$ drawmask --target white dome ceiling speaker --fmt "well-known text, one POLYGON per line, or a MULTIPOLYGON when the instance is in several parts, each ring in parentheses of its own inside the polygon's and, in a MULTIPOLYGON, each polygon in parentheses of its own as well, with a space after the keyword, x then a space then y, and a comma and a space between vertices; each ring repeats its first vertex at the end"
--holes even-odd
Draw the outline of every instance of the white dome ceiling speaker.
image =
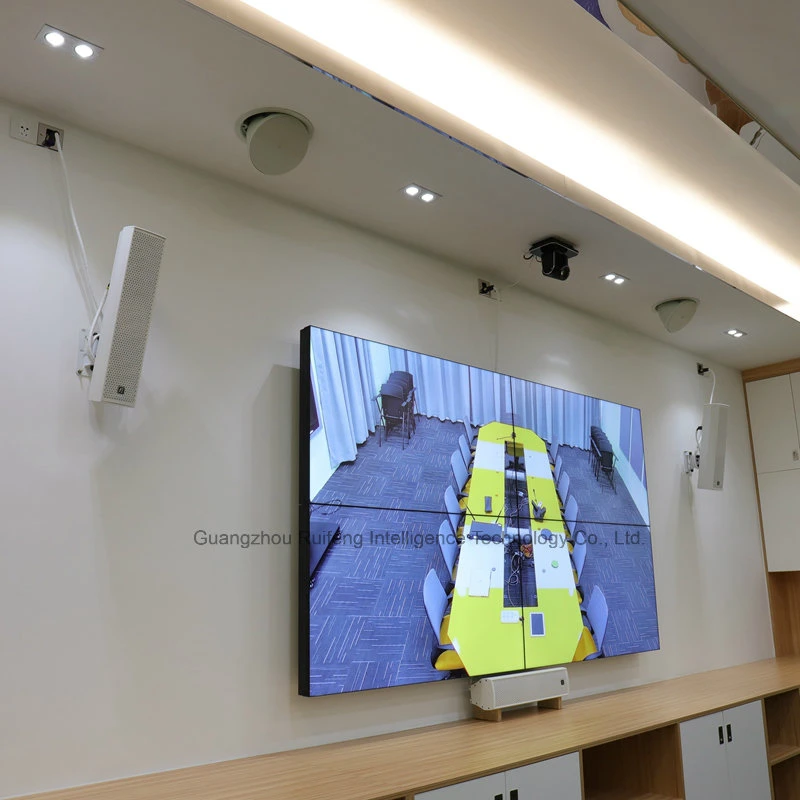
POLYGON ((662 302, 655 306, 655 310, 658 314, 667 332, 674 333, 681 330, 689 324, 696 312, 698 305, 698 301, 691 298, 677 298, 662 302))
POLYGON ((246 141, 251 162, 256 169, 265 175, 280 175, 289 172, 301 163, 307 152, 312 133, 312 127, 309 121, 295 112, 282 109, 261 109, 247 114, 237 122, 237 133, 246 141))

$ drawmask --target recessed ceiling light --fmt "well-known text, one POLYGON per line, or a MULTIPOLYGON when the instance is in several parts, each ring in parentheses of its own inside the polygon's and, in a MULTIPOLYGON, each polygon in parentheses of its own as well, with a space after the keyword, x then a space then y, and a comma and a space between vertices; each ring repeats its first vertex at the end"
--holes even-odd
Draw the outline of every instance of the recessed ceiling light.
POLYGON ((610 273, 600 276, 604 280, 611 282, 616 285, 621 285, 627 282, 629 279, 619 274, 615 273, 610 273))
POLYGON ((620 285, 624 283, 626 279, 620 276, 619 276, 614 279, 613 283, 617 285, 620 285))
POLYGON ((441 197, 441 195, 425 187, 418 184, 409 184, 401 190, 408 196, 416 199, 428 204, 441 197))
POLYGON ((730 336, 736 338, 741 338, 746 335, 746 332, 742 331, 738 329, 732 328, 725 333, 730 336))
POLYGON ((93 60, 102 53, 103 48, 86 40, 49 25, 43 25, 36 37, 37 41, 51 48, 56 48, 71 52, 75 56, 84 61, 93 60))
POLYGON ((603 276, 605 280, 611 281, 614 281, 617 277, 615 273, 610 273, 603 276))
POLYGON ((44 38, 47 43, 53 47, 62 47, 66 40, 64 36, 60 32, 52 30, 45 34, 44 38))

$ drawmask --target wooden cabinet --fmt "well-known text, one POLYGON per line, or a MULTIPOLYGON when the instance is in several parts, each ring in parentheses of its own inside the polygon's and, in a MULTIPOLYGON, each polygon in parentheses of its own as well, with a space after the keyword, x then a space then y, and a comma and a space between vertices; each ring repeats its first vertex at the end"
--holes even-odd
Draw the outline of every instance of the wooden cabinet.
POLYGON ((240 800, 244 797, 302 800, 322 795, 327 800, 379 800, 510 800, 513 791, 517 800, 579 800, 582 788, 585 800, 690 800, 700 792, 701 800, 714 800, 714 783, 700 784, 705 766, 726 786, 736 788, 726 797, 768 800, 769 784, 764 775, 764 724, 759 712, 764 702, 775 800, 799 800, 800 789, 800 655, 765 660, 566 702, 561 710, 531 710, 510 714, 500 724, 467 720, 380 736, 187 768, 28 796, 25 800, 240 800), (681 736, 698 717, 703 717, 697 745, 681 736), (693 759, 701 746, 725 755, 724 766, 721 758, 693 759), (465 781, 468 776, 483 773, 487 776, 465 781), (727 726, 730 722, 732 742, 727 742, 727 726), (726 742, 719 746, 719 726, 726 742), (442 787, 424 792, 423 787, 442 787))
POLYGON ((771 789, 762 706, 759 701, 680 723, 680 730, 685 796, 686 800, 771 800, 771 789))
POLYGON ((800 538, 797 534, 798 526, 798 499, 800 495, 800 394, 800 373, 793 373, 746 383, 750 424, 757 476, 768 571, 773 572, 800 571, 800 538))
POLYGON ((456 784, 416 795, 416 800, 506 800, 505 793, 505 773, 496 774, 456 784))
POLYGON ((679 736, 677 724, 665 727, 588 748, 583 751, 584 800, 674 800, 684 797, 681 776, 679 736))
POLYGON ((764 700, 767 729, 768 757, 772 771, 774 796, 775 800, 793 800, 800 796, 800 693, 797 689, 768 697, 764 700))
POLYGON ((579 755, 575 752, 566 755, 488 776, 416 795, 416 800, 581 800, 581 783, 579 755))
POLYGON ((800 469, 758 474, 759 495, 767 559, 767 567, 770 572, 779 572, 800 571, 800 481, 800 469))
POLYGON ((747 383, 747 395, 756 471, 760 474, 785 470, 800 469, 800 441, 798 415, 800 408, 800 373, 795 373, 747 383))
POLYGON ((571 753, 566 755, 507 771, 505 775, 506 783, 506 800, 582 800, 580 761, 578 753, 571 753))
POLYGON ((727 773, 727 757, 724 747, 722 712, 680 723, 680 732, 685 793, 686 800, 729 800, 729 783, 727 773))

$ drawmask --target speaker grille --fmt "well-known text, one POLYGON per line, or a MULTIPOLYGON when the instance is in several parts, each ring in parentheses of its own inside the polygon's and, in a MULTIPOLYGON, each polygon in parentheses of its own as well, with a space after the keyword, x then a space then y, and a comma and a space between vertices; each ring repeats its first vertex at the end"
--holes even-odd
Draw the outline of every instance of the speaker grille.
POLYGON ((544 699, 565 696, 569 691, 568 672, 562 667, 558 667, 508 675, 496 676, 482 679, 473 684, 471 688, 472 702, 482 708, 489 709, 506 708, 530 703, 544 699))
POLYGON ((132 237, 129 257, 119 303, 117 318, 109 354, 109 361, 103 389, 104 400, 133 407, 136 398, 164 244, 162 237, 135 227, 132 237))

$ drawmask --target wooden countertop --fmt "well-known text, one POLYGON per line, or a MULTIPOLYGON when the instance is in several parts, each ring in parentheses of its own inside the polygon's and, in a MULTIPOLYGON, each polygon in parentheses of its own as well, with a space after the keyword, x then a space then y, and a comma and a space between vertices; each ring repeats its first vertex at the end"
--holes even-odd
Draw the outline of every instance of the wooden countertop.
POLYGON ((800 657, 783 657, 678 678, 565 703, 563 710, 526 710, 510 714, 500 723, 467 720, 334 744, 212 764, 28 796, 40 800, 257 800, 306 800, 317 797, 327 800, 393 800, 435 787, 466 780, 649 730, 788 690, 800 687, 800 657))

